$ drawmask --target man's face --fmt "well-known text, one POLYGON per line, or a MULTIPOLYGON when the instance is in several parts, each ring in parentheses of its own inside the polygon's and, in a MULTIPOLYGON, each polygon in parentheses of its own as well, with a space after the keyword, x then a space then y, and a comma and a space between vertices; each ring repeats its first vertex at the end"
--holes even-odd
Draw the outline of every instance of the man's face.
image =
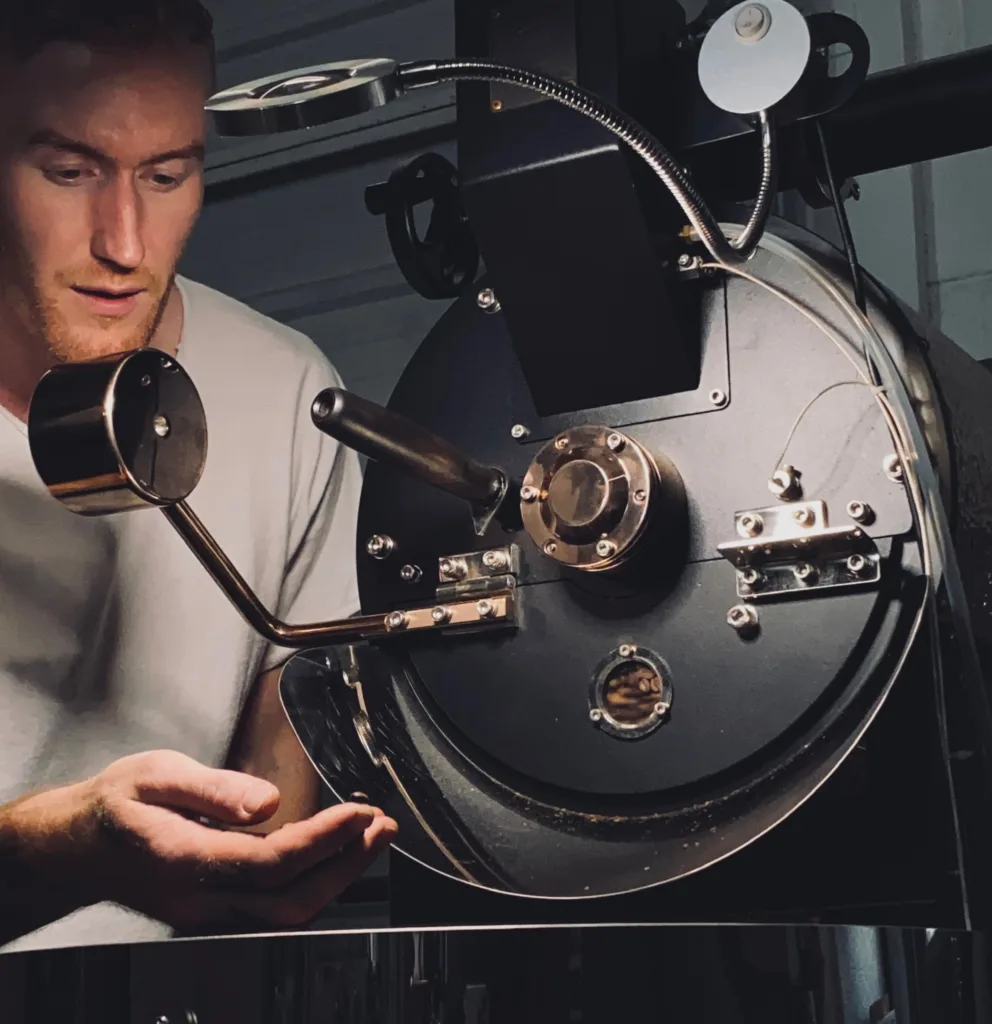
POLYGON ((177 44, 130 52, 63 43, 50 45, 28 61, 0 68, 0 87, 6 95, 0 115, 0 345, 11 330, 46 349, 47 360, 81 361, 138 348, 150 341, 170 295, 175 268, 201 207, 203 185, 204 105, 209 89, 208 56, 200 48, 177 44))

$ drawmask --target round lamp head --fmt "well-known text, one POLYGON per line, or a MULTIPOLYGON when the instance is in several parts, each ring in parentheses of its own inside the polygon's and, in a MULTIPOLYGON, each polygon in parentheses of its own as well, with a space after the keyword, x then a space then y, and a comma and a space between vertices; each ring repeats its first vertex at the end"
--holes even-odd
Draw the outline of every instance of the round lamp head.
POLYGON ((265 135, 319 126, 381 107, 401 94, 395 62, 387 59, 366 59, 329 63, 285 72, 239 85, 215 94, 205 106, 219 135, 233 137, 265 135))

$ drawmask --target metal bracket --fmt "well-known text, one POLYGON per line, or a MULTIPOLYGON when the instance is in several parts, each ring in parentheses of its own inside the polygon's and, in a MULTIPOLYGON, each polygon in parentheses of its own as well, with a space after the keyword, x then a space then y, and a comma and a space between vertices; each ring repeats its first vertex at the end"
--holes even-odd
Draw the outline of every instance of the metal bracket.
POLYGON ((466 600, 515 589, 519 572, 519 549, 515 544, 502 547, 440 557, 438 564, 438 575, 439 585, 435 593, 438 600, 466 600))
POLYGON ((509 481, 505 473, 501 475, 501 481, 498 493, 494 496, 492 500, 484 505, 473 503, 471 507, 471 513, 474 531, 478 537, 484 536, 496 515, 500 512, 509 492, 509 481))
POLYGON ((719 544, 718 552, 737 568, 737 594, 748 600, 877 583, 881 575, 881 559, 875 543, 859 526, 829 527, 827 506, 822 500, 738 512, 735 516, 735 530, 742 539, 719 544))

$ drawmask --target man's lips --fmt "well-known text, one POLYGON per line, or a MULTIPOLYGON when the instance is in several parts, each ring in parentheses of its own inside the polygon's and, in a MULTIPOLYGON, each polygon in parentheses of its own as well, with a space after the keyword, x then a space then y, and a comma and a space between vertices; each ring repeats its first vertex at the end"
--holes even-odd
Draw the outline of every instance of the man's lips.
POLYGON ((112 316, 124 316, 131 312, 137 306, 138 300, 145 290, 137 288, 125 289, 112 289, 92 288, 81 286, 72 286, 72 290, 81 297, 90 309, 99 315, 112 316))

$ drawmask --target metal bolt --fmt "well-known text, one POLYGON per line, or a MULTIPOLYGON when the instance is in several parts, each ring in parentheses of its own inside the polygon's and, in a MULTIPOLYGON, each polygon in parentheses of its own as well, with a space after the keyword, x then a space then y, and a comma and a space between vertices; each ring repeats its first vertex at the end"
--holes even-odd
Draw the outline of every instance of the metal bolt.
POLYGON ((904 471, 901 461, 897 455, 892 454, 887 456, 883 463, 883 468, 887 476, 894 482, 902 483, 904 471))
POLYGON ((603 712, 598 708, 594 708, 589 711, 589 718, 591 722, 596 723, 600 722, 603 717, 603 712))
POLYGON ((625 439, 618 433, 611 433, 607 438, 607 447, 612 451, 617 452, 622 451, 625 446, 625 439))
POLYGON ((151 385, 152 379, 150 375, 146 374, 141 377, 140 382, 141 387, 147 387, 151 385))
POLYGON ((490 600, 484 599, 477 603, 476 609, 480 617, 484 619, 493 618, 496 613, 495 605, 490 600))
POLYGON ((467 565, 463 559, 446 559, 439 561, 439 571, 441 576, 449 579, 460 580, 464 578, 467 574, 467 565))
POLYGON ((493 99, 491 102, 491 110, 494 112, 498 112, 502 110, 503 104, 501 100, 497 99, 493 99))
POLYGON ((536 501, 540 494, 540 491, 535 487, 530 485, 526 485, 521 488, 520 496, 522 501, 529 503, 536 501))
POLYGON ((854 554, 848 558, 846 564, 849 571, 855 575, 859 575, 864 572, 868 565, 868 560, 862 554, 854 554))
POLYGON ((545 543, 543 551, 550 556, 555 554, 557 550, 557 544, 553 541, 549 541, 545 543))
POLYGON ((514 424, 511 429, 511 436, 513 439, 520 440, 524 439, 530 435, 530 430, 524 424, 514 424))
POLYGON ((452 617, 452 613, 450 609, 438 606, 434 608, 431 613, 432 621, 436 624, 441 625, 450 621, 452 617))
POLYGON ((758 613, 756 609, 749 605, 738 605, 729 610, 727 616, 727 621, 730 626, 739 632, 743 632, 754 628, 758 623, 758 613))
POLYGON ((655 704, 654 711, 655 715, 660 717, 664 715, 668 712, 671 705, 663 701, 655 704))
POLYGON ((422 571, 419 566, 407 564, 401 567, 400 572, 401 581, 408 583, 418 583, 422 576, 422 571))
POLYGON ((768 484, 769 490, 782 501, 793 501, 801 497, 802 491, 800 480, 801 474, 791 466, 784 466, 774 473, 768 484))
POLYGON ((762 583, 764 579, 764 575, 759 571, 753 568, 749 568, 739 572, 739 578, 744 585, 752 588, 756 587, 762 583))
POLYGON ((750 4, 740 10, 735 21, 735 30, 738 38, 744 43, 754 43, 764 38, 770 29, 771 23, 771 14, 767 7, 761 4, 750 4))
POLYGON ((630 658, 635 652, 636 648, 631 645, 624 644, 619 647, 618 653, 621 658, 630 658))
POLYGON ((747 537, 753 537, 759 535, 763 529, 763 519, 758 513, 748 513, 740 517, 738 524, 738 532, 747 537))
POLYGON ((847 506, 847 514, 854 520, 859 523, 868 524, 874 520, 874 513, 870 506, 863 502, 859 501, 851 501, 847 506))
POLYGON ((409 621, 407 614, 396 611, 389 614, 386 618, 386 625, 389 630, 402 630, 408 625, 409 621))
POLYGON ((608 558, 615 554, 617 549, 616 544, 612 541, 604 539, 597 542, 596 547, 596 554, 601 558, 608 558))
POLYGON ((687 269, 692 266, 693 260, 691 256, 687 253, 683 253, 678 258, 678 265, 680 268, 687 269))
POLYGON ((171 432, 171 425, 167 417, 161 414, 157 414, 153 420, 153 427, 154 431, 159 438, 167 438, 171 432))
POLYGON ((386 558, 394 551, 396 546, 393 539, 384 535, 373 535, 368 541, 366 547, 367 553, 372 557, 378 560, 382 560, 386 558))
POLYGON ((804 583, 812 582, 817 575, 815 567, 808 563, 799 563, 792 569, 797 580, 804 583))
POLYGON ((720 389, 713 389, 709 395, 709 400, 715 407, 724 407, 728 402, 728 397, 724 391, 720 389))
POLYGON ((507 567, 507 557, 505 552, 497 550, 488 550, 483 555, 483 563, 488 569, 495 570, 501 570, 507 567))
POLYGON ((500 305, 492 288, 485 288, 478 293, 477 302, 479 308, 486 312, 494 313, 500 311, 500 305))
POLYGON ((555 444, 556 449, 562 451, 568 448, 568 439, 566 436, 562 436, 556 439, 555 444))
POLYGON ((634 492, 633 498, 635 503, 639 504, 643 504, 647 499, 647 491, 640 489, 634 492))
POLYGON ((793 513, 793 520, 799 525, 803 527, 811 527, 815 522, 815 515, 812 509, 808 507, 797 508, 793 513))

